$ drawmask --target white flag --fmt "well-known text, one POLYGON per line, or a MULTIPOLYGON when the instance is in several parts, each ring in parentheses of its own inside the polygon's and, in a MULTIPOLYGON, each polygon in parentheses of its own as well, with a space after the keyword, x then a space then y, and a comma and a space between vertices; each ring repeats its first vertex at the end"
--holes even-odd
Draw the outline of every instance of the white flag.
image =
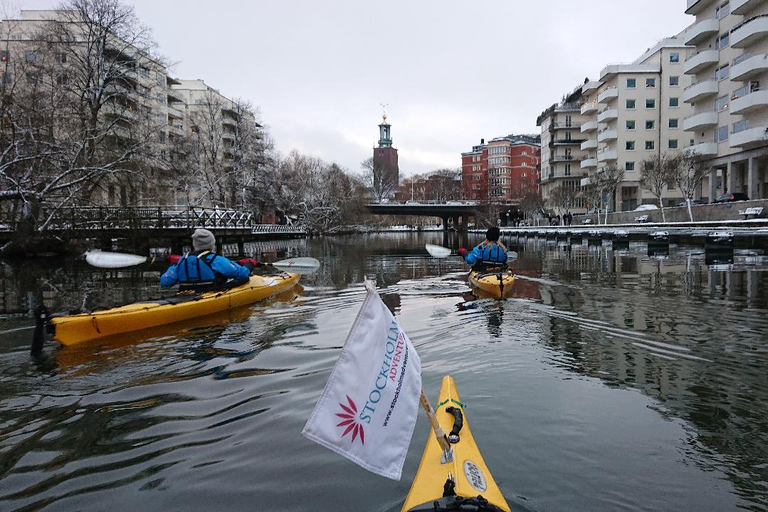
POLYGON ((421 367, 419 358, 408 337, 400 328, 390 311, 373 289, 369 288, 366 298, 352 326, 340 355, 320 397, 302 432, 304 436, 346 457, 372 472, 399 481, 416 420, 421 390, 421 367))

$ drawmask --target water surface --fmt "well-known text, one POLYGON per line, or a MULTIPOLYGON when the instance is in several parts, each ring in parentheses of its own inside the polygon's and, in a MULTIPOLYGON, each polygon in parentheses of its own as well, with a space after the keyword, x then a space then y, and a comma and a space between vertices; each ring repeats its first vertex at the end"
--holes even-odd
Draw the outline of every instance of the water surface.
POLYGON ((313 255, 324 266, 292 293, 227 314, 78 348, 48 345, 49 360, 41 366, 29 361, 29 305, 42 301, 52 310, 104 307, 163 294, 156 282, 165 265, 157 264, 117 272, 92 269, 79 260, 60 265, 38 261, 22 266, 0 263, 0 503, 0 510, 284 510, 397 511, 406 495, 429 431, 427 419, 420 416, 400 482, 384 480, 299 435, 324 385, 364 297, 363 277, 373 275, 381 296, 415 344, 421 358, 425 391, 435 401, 442 375, 453 374, 485 459, 512 506, 533 510, 768 510, 768 376, 768 259, 757 253, 738 250, 732 259, 708 264, 701 249, 672 247, 668 255, 649 256, 645 245, 633 243, 626 251, 532 241, 517 246, 515 297, 504 301, 475 299, 468 291, 465 266, 459 259, 435 260, 424 251, 424 243, 456 244, 437 233, 343 237, 255 244, 248 249, 269 259, 313 255))

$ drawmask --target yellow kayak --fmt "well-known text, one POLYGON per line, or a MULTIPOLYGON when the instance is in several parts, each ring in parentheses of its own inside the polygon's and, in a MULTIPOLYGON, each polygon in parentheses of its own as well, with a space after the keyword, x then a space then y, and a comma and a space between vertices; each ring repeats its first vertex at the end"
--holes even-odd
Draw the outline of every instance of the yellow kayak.
POLYGON ((267 276, 251 275, 248 283, 225 290, 196 293, 185 292, 169 298, 135 303, 101 311, 52 317, 47 320, 54 339, 65 345, 70 345, 130 332, 171 324, 194 318, 212 314, 243 306, 274 296, 291 289, 298 283, 301 275, 292 273, 279 273, 267 276))
POLYGON ((442 449, 431 431, 417 472, 410 490, 402 508, 402 512, 456 510, 503 511, 509 512, 510 508, 487 467, 475 442, 464 414, 464 405, 461 401, 453 378, 447 375, 443 379, 435 415, 443 429, 448 433, 458 422, 456 416, 461 412, 463 426, 458 433, 458 442, 452 443, 454 455, 452 462, 441 464, 442 449), (444 492, 451 488, 449 495, 444 497, 444 492))
POLYGON ((468 279, 470 286, 476 290, 480 291, 482 296, 492 298, 500 299, 508 297, 512 294, 513 285, 515 280, 515 275, 510 269, 500 270, 494 270, 490 269, 483 271, 474 270, 470 271, 468 279))

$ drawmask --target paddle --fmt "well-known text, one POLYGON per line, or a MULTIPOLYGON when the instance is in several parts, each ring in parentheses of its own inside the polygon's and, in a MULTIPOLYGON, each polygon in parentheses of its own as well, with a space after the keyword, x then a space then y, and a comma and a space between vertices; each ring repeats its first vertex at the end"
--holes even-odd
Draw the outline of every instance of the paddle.
POLYGON ((87 262, 93 266, 100 268, 122 268, 137 265, 146 262, 147 257, 123 253, 106 252, 98 250, 93 250, 85 252, 85 258, 87 262))
MULTIPOLYGON (((86 252, 86 261, 94 267, 114 269, 137 265, 146 261, 147 257, 130 254, 109 252, 95 250, 86 252)), ((262 263, 262 265, 268 266, 272 266, 300 274, 307 274, 315 271, 320 267, 320 263, 317 259, 308 257, 298 257, 279 261, 272 263, 262 263)), ((181 257, 176 255, 171 255, 170 259, 171 263, 175 263, 181 257)))
MULTIPOLYGON (((452 249, 441 246, 432 244, 426 244, 425 247, 428 253, 432 256, 436 258, 446 258, 452 255, 458 255, 454 253, 452 253, 452 249)), ((514 260, 518 258, 518 253, 514 251, 507 251, 508 262, 514 260)))

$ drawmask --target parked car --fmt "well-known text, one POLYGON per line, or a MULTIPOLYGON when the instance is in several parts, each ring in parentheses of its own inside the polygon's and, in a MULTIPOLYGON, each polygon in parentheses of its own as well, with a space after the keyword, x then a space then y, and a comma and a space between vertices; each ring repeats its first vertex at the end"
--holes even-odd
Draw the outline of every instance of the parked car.
MULTIPOLYGON (((691 202, 692 207, 693 206, 706 204, 706 202, 700 199, 695 199, 691 200, 691 202)), ((682 206, 680 207, 686 206, 686 201, 685 201, 678 203, 678 206, 682 206)))
POLYGON ((634 211, 638 212, 639 211, 644 211, 657 210, 659 209, 657 205, 653 204, 642 204, 637 207, 634 211))
POLYGON ((749 200, 748 196, 743 193, 726 193, 714 199, 713 203, 720 203, 738 201, 745 201, 749 200))

